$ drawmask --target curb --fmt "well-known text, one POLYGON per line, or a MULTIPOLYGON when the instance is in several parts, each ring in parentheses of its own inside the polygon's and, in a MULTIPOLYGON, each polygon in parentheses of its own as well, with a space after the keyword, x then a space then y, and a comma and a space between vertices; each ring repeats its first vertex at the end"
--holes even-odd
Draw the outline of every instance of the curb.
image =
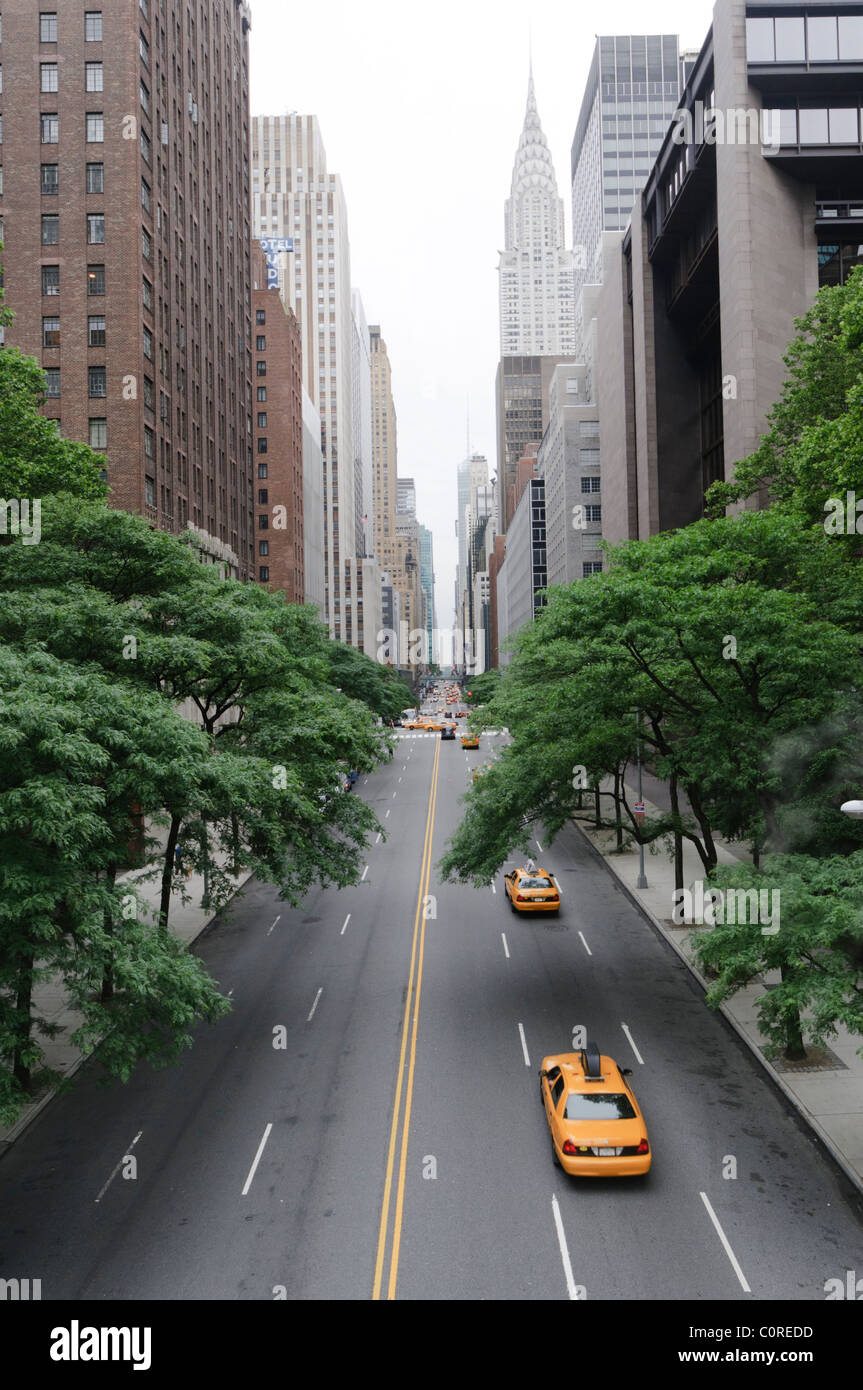
MULTIPOLYGON (((858 1192, 863 1198, 863 1181, 823 1128, 820 1122, 794 1093, 729 1011, 725 1004, 720 1004, 716 1012, 721 1013, 773 1082, 808 1126, 858 1192)), ((709 988, 709 982, 690 961, 673 937, 668 935, 660 922, 619 875, 581 826, 571 822, 590 850, 604 865, 622 891, 663 941, 668 944, 706 993, 709 988)))
MULTIPOLYGON (((11 1128, 5 1139, 0 1139, 0 1161, 14 1144, 58 1094, 57 1089, 48 1089, 46 1093, 28 1107, 11 1128)), ((236 891, 224 906, 210 916, 184 943, 189 946, 196 942, 226 908, 233 902, 235 898, 251 879, 254 875, 250 872, 238 881, 236 891)), ((96 1049, 86 1054, 80 1054, 63 1074, 64 1081, 72 1078, 84 1064, 92 1059, 96 1049)))

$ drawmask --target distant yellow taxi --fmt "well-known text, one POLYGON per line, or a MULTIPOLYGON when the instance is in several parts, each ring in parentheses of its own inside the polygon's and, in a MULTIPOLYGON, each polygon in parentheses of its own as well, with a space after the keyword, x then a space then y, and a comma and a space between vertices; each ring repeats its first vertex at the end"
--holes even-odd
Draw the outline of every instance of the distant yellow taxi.
POLYGON ((403 721, 402 728, 411 730, 424 729, 426 726, 425 721, 417 718, 403 721))
POLYGON ((580 1052, 548 1056, 543 1059, 540 1070, 540 1093, 550 1131, 554 1162, 572 1176, 597 1177, 634 1176, 646 1174, 651 1166, 651 1154, 645 1121, 628 1080, 630 1069, 621 1069, 611 1057, 601 1054, 594 1043, 589 1042, 580 1052))
POLYGON ((520 912, 559 912, 561 899, 559 887, 553 876, 542 867, 531 870, 524 868, 516 868, 504 876, 504 890, 513 911, 520 912))
POLYGON ((429 718, 423 721, 421 727, 427 731, 438 732, 443 730, 446 726, 445 722, 435 718, 429 718))
POLYGON ((462 748, 479 749, 479 735, 465 731, 461 738, 462 748))

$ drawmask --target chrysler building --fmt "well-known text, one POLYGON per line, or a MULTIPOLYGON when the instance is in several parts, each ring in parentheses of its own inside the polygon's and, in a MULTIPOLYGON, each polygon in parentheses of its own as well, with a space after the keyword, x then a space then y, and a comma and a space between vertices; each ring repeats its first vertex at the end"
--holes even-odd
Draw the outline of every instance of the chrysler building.
POLYGON ((500 356, 562 356, 574 354, 575 348, 573 253, 565 248, 563 200, 559 197, 552 158, 538 116, 531 70, 529 81, 526 115, 515 158, 510 196, 505 205, 505 250, 499 254, 500 356))

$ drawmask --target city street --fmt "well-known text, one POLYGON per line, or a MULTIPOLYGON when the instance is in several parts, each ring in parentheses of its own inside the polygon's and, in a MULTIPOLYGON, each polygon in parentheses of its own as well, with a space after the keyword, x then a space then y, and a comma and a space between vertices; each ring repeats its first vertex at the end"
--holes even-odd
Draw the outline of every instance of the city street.
POLYGON ((825 1281, 863 1268, 863 1231, 843 1180, 722 1018, 710 1012, 685 967, 644 921, 573 827, 550 850, 539 841, 534 857, 559 876, 565 901, 560 918, 516 917, 497 890, 439 884, 435 867, 458 822, 471 768, 489 759, 504 735, 484 735, 478 753, 429 734, 398 731, 394 761, 350 792, 370 801, 387 837, 369 848, 363 881, 346 891, 317 891, 293 911, 267 886, 252 882, 196 948, 234 1005, 232 1016, 199 1034, 180 1066, 158 1074, 141 1068, 128 1086, 100 1086, 92 1063, 80 1072, 70 1092, 55 1099, 0 1162, 0 1272, 42 1280, 42 1299, 400 1299, 823 1300, 825 1281), (536 1073, 543 1054, 570 1050, 578 1026, 627 1068, 647 1121, 654 1161, 647 1180, 574 1180, 554 1166, 536 1073))

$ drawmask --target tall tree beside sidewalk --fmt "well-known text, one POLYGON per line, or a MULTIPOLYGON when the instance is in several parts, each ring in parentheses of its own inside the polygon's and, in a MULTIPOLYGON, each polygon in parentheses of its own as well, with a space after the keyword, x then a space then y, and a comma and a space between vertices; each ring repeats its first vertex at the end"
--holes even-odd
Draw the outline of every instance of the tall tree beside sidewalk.
POLYGON ((117 882, 128 861, 128 842, 134 830, 130 807, 157 813, 176 796, 190 797, 208 754, 203 733, 179 717, 161 696, 115 683, 94 667, 76 667, 38 650, 22 656, 0 646, 0 977, 0 1117, 9 1122, 40 1081, 54 1079, 43 1068, 44 1040, 57 1030, 36 1009, 34 994, 43 979, 61 977, 82 1020, 71 1039, 89 1051, 104 1037, 99 1054, 110 1075, 126 1076, 142 1056, 158 1065, 173 1060, 189 1041, 190 1029, 200 1019, 214 1020, 229 1008, 201 964, 146 916, 132 891, 117 882))
POLYGON ((517 638, 513 660, 495 700, 482 713, 483 722, 508 726, 514 742, 469 797, 467 814, 442 865, 457 876, 486 875, 524 838, 523 819, 543 820, 551 835, 574 811, 570 771, 581 765, 590 784, 625 768, 635 752, 637 710, 642 712, 642 738, 661 776, 673 777, 686 793, 696 818, 672 814, 649 826, 649 837, 675 829, 693 840, 707 872, 716 864, 715 832, 775 849, 804 848, 819 809, 851 847, 860 834, 829 805, 844 777, 846 786, 861 763, 857 747, 859 649, 855 637, 823 617, 813 599, 791 587, 826 537, 804 533, 795 519, 778 513, 746 513, 738 517, 707 521, 613 551, 606 574, 550 591, 548 606, 517 638), (803 752, 808 735, 819 758, 804 780, 808 817, 793 814, 802 789, 790 785, 788 743, 795 738, 803 752))
POLYGON ((214 908, 234 890, 230 874, 250 869, 275 882, 293 900, 315 882, 346 884, 358 873, 367 835, 379 828, 372 810, 357 798, 332 798, 343 767, 371 770, 388 751, 367 705, 351 698, 332 684, 330 642, 312 610, 287 605, 280 595, 220 578, 210 567, 199 564, 190 546, 131 515, 57 498, 46 505, 40 546, 0 552, 0 637, 20 648, 41 640, 59 658, 93 661, 118 680, 194 707, 212 748, 269 769, 266 782, 232 772, 232 796, 222 795, 216 785, 208 813, 172 810, 163 860, 163 912, 167 918, 172 886, 180 886, 173 850, 182 842, 186 866, 206 871, 214 908))
POLYGON ((707 1000, 714 1008, 745 986, 772 972, 778 976, 756 1001, 759 1029, 768 1041, 768 1051, 794 1061, 806 1056, 806 1044, 824 1045, 842 1027, 854 1035, 863 1035, 863 850, 848 855, 817 858, 800 854, 768 856, 757 876, 748 866, 718 869, 710 882, 724 893, 723 908, 711 930, 700 930, 692 936, 697 962, 713 974, 707 1000), (765 912, 756 911, 754 895, 762 894, 765 912), (737 891, 732 912, 728 894, 737 891), (743 904, 747 894, 753 899, 752 906, 743 904))

